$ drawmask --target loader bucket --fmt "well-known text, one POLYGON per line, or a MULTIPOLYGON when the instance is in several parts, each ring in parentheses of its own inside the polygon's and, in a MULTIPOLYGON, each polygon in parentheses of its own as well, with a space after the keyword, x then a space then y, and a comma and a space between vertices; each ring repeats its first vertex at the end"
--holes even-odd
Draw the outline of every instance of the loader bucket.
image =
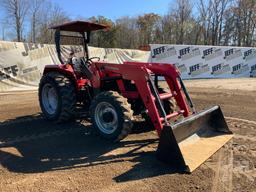
POLYGON ((229 129, 227 125, 221 110, 219 106, 215 106, 211 108, 192 115, 177 123, 173 125, 164 126, 161 134, 159 143, 157 151, 157 155, 158 159, 169 164, 174 168, 183 172, 189 173, 193 171, 203 163, 233 137, 232 133, 229 129))

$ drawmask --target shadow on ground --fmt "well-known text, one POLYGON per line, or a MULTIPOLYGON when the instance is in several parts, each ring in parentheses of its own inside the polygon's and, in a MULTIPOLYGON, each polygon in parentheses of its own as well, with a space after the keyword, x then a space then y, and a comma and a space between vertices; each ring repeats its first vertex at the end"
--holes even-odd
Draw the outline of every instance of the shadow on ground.
MULTIPOLYGON (((134 162, 134 166, 129 170, 112 179, 118 182, 122 182, 141 179, 166 174, 174 173, 174 170, 170 170, 170 167, 158 161, 155 156, 155 149, 147 151, 140 150, 141 148, 158 142, 156 138, 148 138, 145 136, 139 137, 132 135, 119 143, 115 143, 109 142, 91 134, 91 128, 90 124, 83 124, 74 122, 65 124, 56 124, 46 121, 38 114, 35 115, 20 117, 0 123, 0 161, 2 166, 12 172, 23 173, 37 173, 55 170, 74 169, 80 167, 87 167, 110 164, 127 161, 134 162), (110 152, 116 149, 124 149, 123 152, 116 154, 110 152)), ((134 134, 143 132, 138 127, 146 124, 136 123, 134 134)))

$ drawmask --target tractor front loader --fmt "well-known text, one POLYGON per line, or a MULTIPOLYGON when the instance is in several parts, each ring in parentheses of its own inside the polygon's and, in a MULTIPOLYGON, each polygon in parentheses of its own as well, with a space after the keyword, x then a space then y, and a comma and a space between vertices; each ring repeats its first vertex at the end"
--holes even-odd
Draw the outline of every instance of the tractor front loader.
POLYGON ((59 122, 69 121, 77 116, 81 108, 90 113, 91 122, 96 133, 106 139, 114 141, 119 141, 123 139, 128 135, 132 128, 133 114, 146 114, 149 118, 159 136, 159 143, 157 151, 157 157, 161 160, 182 171, 188 172, 192 172, 232 138, 232 134, 226 123, 220 107, 216 106, 199 112, 196 112, 191 99, 180 77, 179 72, 174 65, 168 64, 131 62, 125 62, 122 64, 115 64, 102 61, 92 61, 96 58, 89 58, 88 49, 89 38, 91 31, 97 30, 105 28, 105 26, 97 24, 81 21, 77 21, 53 27, 56 31, 55 36, 57 53, 62 64, 58 65, 49 65, 45 67, 44 73, 39 86, 39 100, 42 111, 46 119, 59 122), (76 41, 80 38, 84 55, 73 59, 74 63, 68 62, 63 62, 63 57, 61 51, 60 41, 61 37, 73 37, 76 41), (164 90, 159 84, 158 77, 160 77, 165 80, 168 90, 164 90), (68 35, 61 35, 62 31, 76 33, 78 34, 74 36, 68 35), (79 65, 81 70, 77 71, 78 67, 73 65, 79 65))

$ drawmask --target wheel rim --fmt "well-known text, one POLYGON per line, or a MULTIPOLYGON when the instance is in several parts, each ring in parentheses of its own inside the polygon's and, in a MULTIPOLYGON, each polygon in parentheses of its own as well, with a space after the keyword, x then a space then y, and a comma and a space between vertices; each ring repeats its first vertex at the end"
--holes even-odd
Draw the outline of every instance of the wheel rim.
POLYGON ((97 126, 100 130, 102 132, 106 134, 112 134, 117 129, 118 125, 118 116, 116 111, 114 107, 110 104, 106 102, 102 102, 98 104, 95 110, 95 121, 97 125, 97 126))
POLYGON ((45 110, 48 114, 53 115, 55 113, 56 113, 57 108, 58 104, 58 98, 56 89, 50 84, 45 84, 42 89, 42 103, 45 110))

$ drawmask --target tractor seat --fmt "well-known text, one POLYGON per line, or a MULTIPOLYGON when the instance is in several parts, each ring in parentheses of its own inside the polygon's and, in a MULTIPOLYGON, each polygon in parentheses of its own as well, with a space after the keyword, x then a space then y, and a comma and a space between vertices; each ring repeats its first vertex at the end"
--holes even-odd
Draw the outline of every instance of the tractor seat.
POLYGON ((91 79, 92 77, 92 73, 90 69, 89 68, 89 64, 90 66, 89 62, 85 61, 86 60, 82 57, 72 57, 74 58, 70 59, 69 63, 71 63, 71 65, 74 71, 77 78, 78 79, 82 78, 91 79))

